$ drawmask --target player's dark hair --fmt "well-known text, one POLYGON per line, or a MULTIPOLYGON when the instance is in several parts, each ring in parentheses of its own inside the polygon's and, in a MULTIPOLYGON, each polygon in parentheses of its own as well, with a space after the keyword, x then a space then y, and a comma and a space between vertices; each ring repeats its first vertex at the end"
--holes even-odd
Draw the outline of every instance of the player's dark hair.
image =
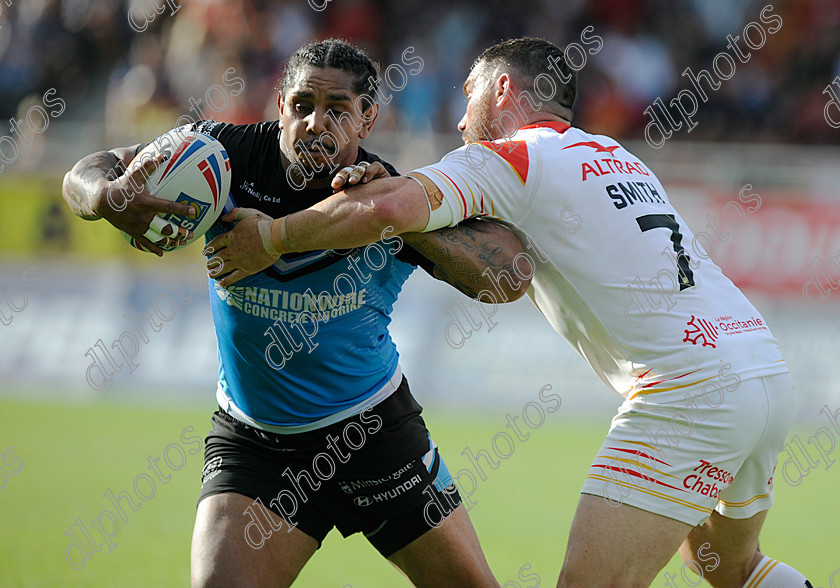
POLYGON ((296 50, 289 60, 283 74, 280 89, 283 93, 294 83, 301 68, 308 65, 320 68, 334 68, 353 76, 352 91, 358 95, 368 95, 372 104, 377 96, 379 81, 379 65, 374 61, 361 49, 341 39, 331 38, 320 41, 308 43, 296 50))
POLYGON ((565 58, 564 50, 549 42, 539 38, 525 37, 502 42, 486 49, 473 63, 471 70, 479 66, 493 66, 504 64, 514 68, 522 77, 521 82, 531 86, 540 74, 548 74, 558 86, 550 101, 564 108, 573 109, 577 88, 577 72, 571 68, 565 58), (549 66, 558 74, 550 71, 549 66))

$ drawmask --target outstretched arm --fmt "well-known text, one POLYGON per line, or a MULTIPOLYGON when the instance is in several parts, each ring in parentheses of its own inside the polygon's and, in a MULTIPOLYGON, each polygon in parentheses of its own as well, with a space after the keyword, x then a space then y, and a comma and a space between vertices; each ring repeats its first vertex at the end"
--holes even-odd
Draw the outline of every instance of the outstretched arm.
MULTIPOLYGON (((386 235, 402 234, 402 239, 434 264, 433 276, 452 285, 470 297, 481 298, 484 291, 500 293, 503 300, 516 300, 527 291, 531 279, 514 279, 511 273, 512 261, 524 248, 517 236, 499 224, 484 220, 470 220, 455 227, 419 234, 429 223, 430 210, 443 205, 442 196, 431 182, 425 180, 423 185, 408 177, 380 179, 339 192, 307 209, 276 220, 250 209, 236 209, 222 219, 229 222, 239 221, 234 229, 209 242, 206 252, 215 255, 207 262, 210 273, 224 288, 272 264, 282 254, 291 251, 350 248, 378 241, 386 235)), ((345 183, 332 183, 336 188, 345 183)))
MULTIPOLYGON (((513 269, 517 255, 524 252, 523 244, 515 234, 496 221, 475 218, 465 221, 454 227, 448 227, 426 233, 412 232, 402 234, 402 239, 412 250, 430 262, 421 264, 430 275, 449 284, 471 298, 485 299, 489 295, 492 301, 500 300, 504 302, 520 298, 528 289, 534 269, 529 267, 517 267, 518 272, 513 269), (523 275, 519 272, 530 272, 523 275)), ((381 164, 374 163, 369 167, 347 167, 337 174, 332 183, 334 189, 370 181, 376 178, 390 177, 384 169, 378 170, 381 164)), ((414 176, 423 183, 425 193, 432 194, 434 204, 440 202, 441 196, 436 187, 423 176, 414 176)))
POLYGON ((236 209, 221 219, 227 222, 239 221, 233 230, 218 236, 208 243, 206 252, 214 254, 213 265, 221 270, 210 275, 228 274, 219 282, 224 287, 273 264, 280 255, 290 252, 331 249, 348 249, 380 241, 385 233, 394 234, 423 231, 427 227, 429 216, 429 204, 422 186, 409 177, 395 177, 376 180, 341 191, 309 208, 275 220, 247 209, 236 209))
POLYGON ((397 177, 377 180, 361 186, 355 186, 333 195, 309 208, 287 216, 285 223, 279 218, 271 226, 271 239, 273 244, 291 251, 302 251, 351 248, 368 244, 380 240, 383 227, 393 227, 393 233, 420 232, 426 227, 429 219, 429 208, 425 192, 417 182, 409 177, 397 177), (285 224, 285 238, 281 238, 281 224, 285 224))

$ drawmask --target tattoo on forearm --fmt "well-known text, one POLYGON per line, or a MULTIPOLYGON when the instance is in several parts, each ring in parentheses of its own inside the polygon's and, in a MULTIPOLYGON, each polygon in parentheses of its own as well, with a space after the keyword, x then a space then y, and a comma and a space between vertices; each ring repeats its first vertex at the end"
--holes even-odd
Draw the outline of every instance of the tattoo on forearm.
POLYGON ((512 269, 504 246, 483 231, 462 224, 456 227, 443 229, 408 239, 408 243, 436 265, 434 276, 449 283, 474 299, 483 290, 494 291, 494 282, 491 275, 496 276, 506 270, 510 276, 512 269))
POLYGON ((124 167, 121 161, 111 152, 101 152, 89 156, 77 165, 78 169, 71 171, 68 177, 64 192, 65 200, 75 215, 85 220, 95 220, 100 217, 93 211, 92 193, 93 186, 104 177, 109 180, 113 180, 124 172, 124 167))
POLYGON ((433 275, 436 279, 446 282, 471 298, 476 298, 479 292, 475 290, 467 285, 462 283, 455 279, 447 272, 439 266, 434 266, 433 275))
POLYGON ((94 213, 88 200, 77 190, 71 187, 64 192, 65 200, 70 207, 73 213, 84 220, 96 220, 100 217, 94 213))
POLYGON ((124 167, 121 161, 113 153, 107 152, 93 154, 85 166, 84 170, 81 174, 81 179, 85 182, 98 180, 104 174, 107 179, 112 181, 124 173, 124 167))

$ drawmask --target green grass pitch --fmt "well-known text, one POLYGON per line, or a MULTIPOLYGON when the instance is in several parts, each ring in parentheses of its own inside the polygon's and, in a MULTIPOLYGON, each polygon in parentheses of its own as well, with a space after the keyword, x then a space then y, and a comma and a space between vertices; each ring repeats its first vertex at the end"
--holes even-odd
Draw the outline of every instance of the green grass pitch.
MULTIPOLYGON (((196 447, 194 435, 202 438, 208 429, 211 409, 154 411, 121 405, 42 405, 5 401, 0 402, 4 417, 0 445, 4 477, 0 479, 0 586, 188 586, 189 546, 202 461, 201 453, 190 454, 196 447), (132 495, 135 476, 152 473, 146 457, 161 458, 172 443, 167 455, 178 469, 172 472, 162 458, 158 465, 167 483, 157 483, 154 493, 135 513, 123 502, 127 521, 120 520, 110 553, 107 544, 89 558, 82 569, 71 569, 64 556, 73 534, 65 534, 79 518, 88 529, 101 512, 115 510, 103 493, 129 491, 132 495)), ((554 586, 563 557, 567 536, 583 477, 608 425, 608 418, 596 423, 563 412, 561 408, 523 442, 517 441, 513 455, 495 470, 485 469, 487 480, 479 480, 470 513, 489 562, 501 585, 526 586, 554 586)), ((808 574, 815 587, 831 588, 828 577, 840 566, 840 509, 836 504, 840 467, 813 470, 797 488, 777 482, 776 502, 762 536, 762 550, 791 564, 808 574)), ((358 535, 345 540, 333 531, 299 577, 296 586, 372 588, 409 585, 358 535)), ((504 407, 479 416, 437 408, 423 413, 452 473, 471 465, 460 452, 468 445, 473 451, 490 448, 493 435, 505 430, 504 407)), ((676 556, 665 570, 677 574, 676 586, 697 585, 695 576, 686 573, 687 583, 679 576, 681 563, 676 556)), ((652 586, 666 586, 662 573, 652 586)), ((801 438, 813 434, 804 426, 801 438)))

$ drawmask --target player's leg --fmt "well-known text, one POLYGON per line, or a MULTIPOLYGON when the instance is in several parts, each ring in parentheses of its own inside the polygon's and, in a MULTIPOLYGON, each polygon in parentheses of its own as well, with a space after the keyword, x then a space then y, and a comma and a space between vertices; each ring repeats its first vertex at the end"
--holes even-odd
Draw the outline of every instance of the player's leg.
POLYGON ((705 578, 712 586, 738 588, 803 587, 809 585, 802 574, 788 565, 765 556, 759 550, 759 535, 769 509, 773 503, 773 481, 778 455, 788 432, 793 411, 794 384, 786 373, 776 376, 761 378, 742 383, 742 388, 755 387, 755 397, 752 403, 753 408, 765 404, 767 408, 766 426, 760 438, 737 472, 731 485, 721 492, 718 505, 707 521, 693 530, 679 550, 683 559, 698 561, 700 555, 712 553, 714 557, 700 569, 705 578))
POLYGON ((356 451, 346 465, 338 464, 337 479, 325 490, 332 496, 324 504, 339 531, 345 536, 361 531, 374 548, 405 574, 417 587, 459 586, 468 587, 498 586, 482 553, 479 542, 447 467, 421 416, 422 409, 410 393, 407 383, 404 379, 396 392, 374 408, 369 418, 378 418, 382 424, 366 438, 365 445, 356 451))
POLYGON ((446 466, 424 426, 421 431, 405 431, 407 440, 417 433, 425 434, 429 451, 394 470, 377 472, 368 480, 346 480, 339 483, 341 495, 337 494, 333 503, 342 509, 336 525, 345 537, 360 529, 375 548, 410 579, 419 588, 445 586, 472 587, 498 587, 481 549, 478 538, 446 466))
POLYGON ((669 561, 691 529, 690 525, 624 504, 618 504, 600 496, 582 494, 572 523, 565 560, 558 581, 558 587, 584 587, 588 588, 611 587, 649 587, 659 571, 669 561))
POLYGON ((406 574, 417 588, 445 586, 474 587, 491 587, 498 586, 481 549, 479 541, 465 508, 460 504, 439 526, 431 529, 401 549, 390 555, 388 559, 406 574))
POLYGON ((720 501, 740 510, 731 518, 746 519, 766 508, 761 501, 770 498, 773 464, 783 442, 793 396, 782 390, 771 403, 761 378, 747 379, 732 378, 738 383, 728 386, 693 385, 637 396, 623 404, 587 476, 582 496, 572 528, 568 553, 559 586, 647 586, 694 528, 707 520, 720 501), (748 459, 757 447, 772 446, 775 452, 759 471, 749 472, 748 459), (750 480, 749 495, 732 493, 744 480, 750 480), (782 424, 781 438, 775 433, 782 424))
POLYGON ((191 574, 193 586, 289 586, 332 527, 332 523, 318 510, 319 493, 311 492, 305 501, 295 493, 295 486, 281 473, 285 468, 296 472, 311 465, 311 456, 299 446, 310 443, 309 437, 301 440, 299 435, 280 436, 258 430, 239 421, 220 410, 211 418, 212 428, 205 441, 205 463, 191 551, 191 574))
POLYGON ((768 512, 764 510, 747 519, 733 519, 714 512, 706 523, 693 529, 679 550, 683 559, 697 561, 699 552, 711 563, 700 567, 704 579, 716 588, 799 588, 812 587, 807 579, 799 572, 786 564, 770 558, 761 553, 759 545, 759 534, 768 512))
POLYGON ((684 561, 694 561, 699 563, 700 554, 707 558, 711 554, 715 555, 709 565, 702 565, 700 569, 704 578, 713 586, 731 586, 737 588, 743 586, 753 570, 762 557, 759 550, 759 534, 768 511, 763 511, 750 518, 739 520, 725 517, 714 511, 706 523, 694 528, 680 548, 680 554, 684 561))
POLYGON ((254 510, 254 500, 243 495, 230 492, 206 497, 199 503, 191 546, 191 582, 193 587, 281 587, 290 586, 302 568, 318 547, 318 541, 295 528, 288 532, 288 524, 268 509, 257 509, 257 516, 270 517, 270 520, 257 520, 267 529, 279 529, 265 538, 259 548, 255 547, 255 541, 246 541, 247 526, 254 520, 244 512, 249 509, 254 510))

